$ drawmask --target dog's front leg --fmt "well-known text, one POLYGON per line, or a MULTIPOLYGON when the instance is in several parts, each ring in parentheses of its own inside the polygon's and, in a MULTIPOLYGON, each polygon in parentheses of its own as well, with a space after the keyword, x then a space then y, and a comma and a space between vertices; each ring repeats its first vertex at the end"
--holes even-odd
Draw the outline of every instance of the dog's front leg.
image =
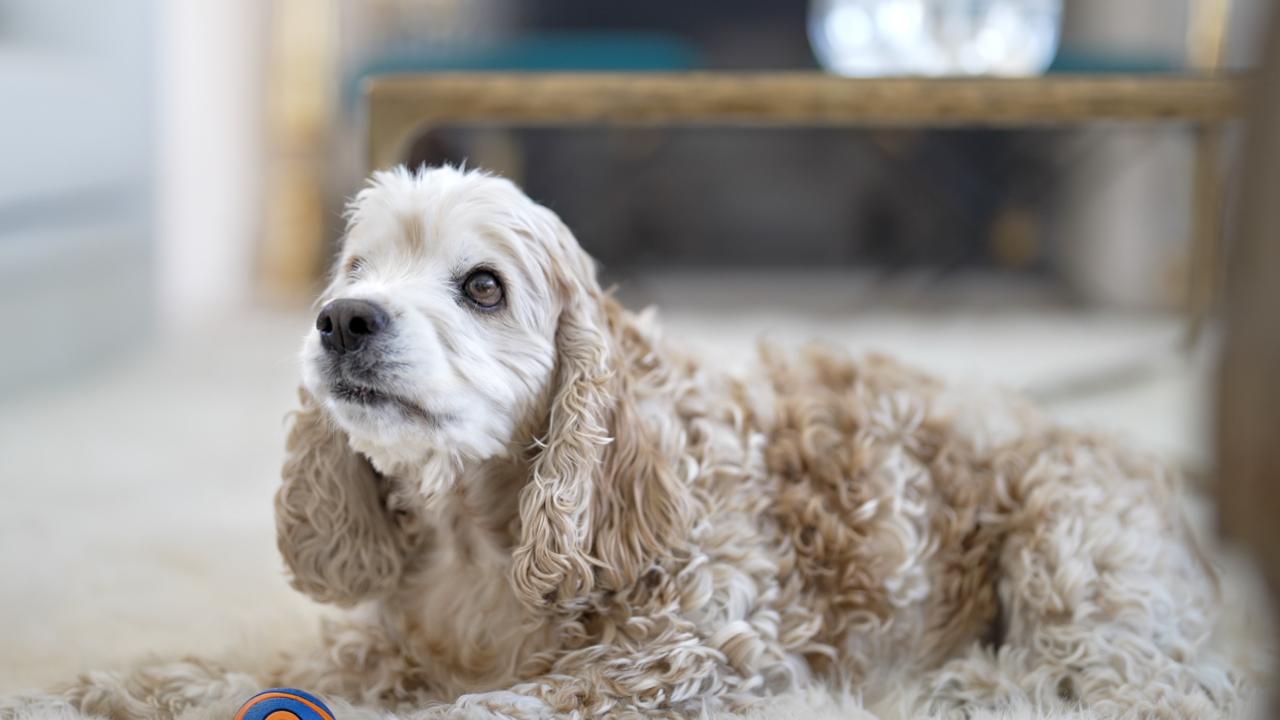
POLYGON ((555 713, 549 704, 534 694, 511 690, 463 695, 447 712, 447 716, 463 718, 509 718, 513 720, 531 720, 556 717, 555 713))
POLYGON ((708 710, 744 708, 759 697, 755 694, 756 685, 728 664, 724 655, 688 632, 673 632, 630 645, 624 642, 586 647, 562 657, 547 674, 501 691, 465 695, 429 717, 464 718, 510 718, 518 720, 549 718, 678 718, 704 716, 708 710))
MULTIPOLYGON (((637 712, 626 704, 608 700, 597 691, 591 690, 587 681, 565 677, 558 677, 522 684, 507 690, 485 692, 463 695, 452 704, 432 708, 413 714, 409 720, 433 720, 437 718, 475 720, 540 720, 565 717, 576 718, 589 718, 615 715, 624 710, 630 710, 627 716, 636 717, 649 714, 637 712)), ((670 717, 671 712, 653 713, 654 717, 670 717)))

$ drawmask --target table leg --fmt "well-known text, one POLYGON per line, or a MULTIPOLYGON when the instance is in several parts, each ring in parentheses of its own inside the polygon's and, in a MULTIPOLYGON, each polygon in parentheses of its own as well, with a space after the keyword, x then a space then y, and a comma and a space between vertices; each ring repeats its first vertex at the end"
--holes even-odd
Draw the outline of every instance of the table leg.
POLYGON ((1215 306, 1221 283, 1223 249, 1222 244, 1222 174, 1220 165, 1223 140, 1223 129, 1220 125, 1210 124, 1197 127, 1195 131, 1195 161, 1192 218, 1193 235, 1189 256, 1189 287, 1187 298, 1189 315, 1188 344, 1194 344, 1200 336, 1215 306))

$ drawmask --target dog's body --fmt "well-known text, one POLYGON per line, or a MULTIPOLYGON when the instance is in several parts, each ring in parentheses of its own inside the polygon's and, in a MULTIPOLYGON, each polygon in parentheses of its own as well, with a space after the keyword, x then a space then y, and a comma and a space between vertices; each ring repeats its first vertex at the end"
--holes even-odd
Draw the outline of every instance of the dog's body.
MULTIPOLYGON (((330 629, 323 654, 292 661, 271 680, 423 716, 471 711, 511 716, 683 715, 744 707, 765 695, 821 681, 843 685, 874 700, 909 676, 925 691, 921 702, 937 711, 1018 701, 1149 715, 1197 717, 1228 712, 1239 694, 1236 680, 1205 654, 1215 606, 1213 580, 1180 519, 1175 479, 1160 464, 1100 440, 1055 429, 1024 408, 1013 411, 1020 432, 1001 437, 981 431, 937 382, 883 359, 853 360, 833 350, 763 351, 757 372, 731 376, 664 343, 651 317, 629 313, 600 290, 589 259, 559 222, 503 180, 447 169, 382 174, 357 200, 342 266, 304 355, 303 407, 294 419, 277 511, 281 550, 299 589, 324 602, 361 606, 349 623, 330 629)), ((88 710, 103 697, 81 686, 74 694, 88 710)))

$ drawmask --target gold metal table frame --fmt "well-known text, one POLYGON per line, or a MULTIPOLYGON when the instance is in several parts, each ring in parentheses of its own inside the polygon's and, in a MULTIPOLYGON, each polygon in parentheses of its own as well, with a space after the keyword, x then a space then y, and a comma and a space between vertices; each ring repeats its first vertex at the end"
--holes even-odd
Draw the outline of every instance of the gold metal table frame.
POLYGON ((430 127, 448 125, 558 126, 591 125, 624 126, 682 125, 776 127, 1005 127, 1063 127, 1102 123, 1149 124, 1182 123, 1195 132, 1196 156, 1188 301, 1195 335, 1210 309, 1221 266, 1221 200, 1220 159, 1224 124, 1240 115, 1244 105, 1244 79, 1227 74, 1051 76, 1039 78, 852 79, 811 72, 792 73, 692 73, 670 74, 553 73, 455 73, 379 76, 366 81, 367 158, 371 170, 399 162, 412 139, 430 127))

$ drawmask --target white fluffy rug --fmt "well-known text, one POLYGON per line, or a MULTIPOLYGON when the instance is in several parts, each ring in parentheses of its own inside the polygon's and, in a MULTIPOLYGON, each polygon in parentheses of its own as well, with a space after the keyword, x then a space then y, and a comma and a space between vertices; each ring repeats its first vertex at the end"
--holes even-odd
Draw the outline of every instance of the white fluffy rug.
MULTIPOLYGON (((47 686, 86 670, 123 668, 146 657, 208 656, 248 670, 278 650, 306 645, 323 611, 288 589, 275 548, 271 511, 283 439, 282 417, 294 399, 296 341, 308 324, 305 314, 258 315, 254 321, 222 325, 216 332, 165 343, 72 383, 32 389, 0 406, 0 611, 0 696, 47 686)), ((858 320, 793 322, 784 316, 726 323, 725 318, 679 313, 667 321, 673 335, 695 337, 712 347, 746 348, 760 327, 783 327, 782 335, 844 338, 851 347, 887 350, 954 378, 1033 388, 1047 386, 1072 368, 1095 366, 1168 351, 1177 335, 1177 323, 1036 314, 974 317, 864 317, 858 320)), ((1168 357, 1151 376, 1089 401, 1066 399, 1050 409, 1073 423, 1114 427, 1144 444, 1194 464, 1203 460, 1201 383, 1197 367, 1168 357)), ((1256 639, 1270 634, 1256 582, 1239 562, 1228 563, 1226 594, 1232 609, 1226 616, 1218 644, 1240 661, 1257 667, 1256 639)), ((755 714, 759 717, 830 718, 906 718, 897 697, 865 710, 855 698, 816 691, 782 699, 755 714)), ((233 715, 235 698, 221 706, 201 708, 189 717, 225 720, 233 715)), ((1038 713, 1030 707, 1002 717, 1078 717, 1038 713)), ((43 708, 39 717, 75 717, 67 709, 43 708)), ((337 706, 342 720, 375 715, 337 706)))
MULTIPOLYGON (((905 699, 898 708, 893 700, 872 708, 865 707, 855 696, 834 694, 820 689, 813 689, 776 698, 743 715, 733 716, 733 720, 864 720, 921 720, 920 716, 910 711, 911 703, 905 699)), ((1001 712, 977 711, 966 716, 966 720, 1099 720, 1092 715, 1076 710, 1016 708, 1001 712)), ((200 706, 182 714, 174 720, 228 720, 233 717, 239 705, 240 700, 229 698, 223 701, 200 706)), ((89 720, 68 706, 47 706, 20 711, 13 720, 89 720)), ((387 714, 330 700, 328 704, 338 720, 389 720, 387 714)), ((1259 708, 1248 713, 1249 717, 1264 717, 1259 708)), ((731 720, 726 716, 710 716, 705 720, 731 720)), ((246 686, 245 698, 256 692, 246 686)))

